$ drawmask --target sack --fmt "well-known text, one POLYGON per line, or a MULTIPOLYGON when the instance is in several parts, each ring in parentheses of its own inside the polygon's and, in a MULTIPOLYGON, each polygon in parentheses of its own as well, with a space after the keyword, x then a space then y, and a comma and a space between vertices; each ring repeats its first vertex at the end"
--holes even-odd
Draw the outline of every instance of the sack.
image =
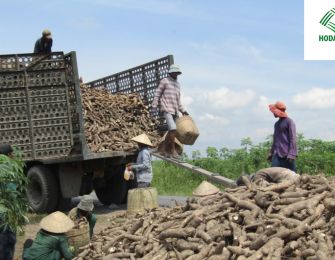
POLYGON ((177 131, 177 139, 182 143, 188 145, 193 145, 198 137, 199 133, 198 129, 193 120, 190 116, 181 116, 183 117, 179 117, 176 121, 177 131))

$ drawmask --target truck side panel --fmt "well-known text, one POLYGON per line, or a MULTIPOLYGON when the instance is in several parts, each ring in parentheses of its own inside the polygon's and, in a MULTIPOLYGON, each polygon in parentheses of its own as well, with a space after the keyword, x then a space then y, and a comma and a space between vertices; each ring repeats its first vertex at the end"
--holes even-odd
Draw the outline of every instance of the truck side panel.
POLYGON ((12 143, 23 151, 23 157, 25 161, 61 158, 70 154, 74 143, 74 135, 72 120, 74 118, 72 108, 70 105, 71 101, 68 78, 67 74, 68 70, 65 60, 65 55, 61 52, 41 56, 30 54, 0 55, 0 62, 0 143, 12 143))

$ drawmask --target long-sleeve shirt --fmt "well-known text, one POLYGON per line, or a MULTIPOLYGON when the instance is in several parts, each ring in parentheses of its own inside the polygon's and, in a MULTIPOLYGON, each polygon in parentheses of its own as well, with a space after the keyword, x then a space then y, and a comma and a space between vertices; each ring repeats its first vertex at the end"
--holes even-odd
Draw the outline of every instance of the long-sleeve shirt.
POLYGON ((272 155, 277 155, 282 158, 295 159, 297 155, 296 132, 296 128, 295 124, 291 118, 287 117, 285 118, 281 118, 275 123, 274 130, 273 142, 271 152, 272 155))
MULTIPOLYGON (((87 218, 86 218, 89 224, 89 229, 90 237, 91 239, 93 235, 93 231, 97 220, 97 218, 95 214, 91 212, 87 218)), ((78 209, 79 208, 75 207, 68 213, 68 216, 74 221, 79 218, 81 217, 78 213, 78 209)))
POLYGON ((144 148, 139 152, 136 163, 132 165, 132 170, 134 170, 136 172, 137 182, 144 182, 151 183, 153 175, 152 174, 151 154, 148 148, 144 148))
POLYGON ((265 168, 260 170, 256 172, 256 174, 252 176, 252 180, 255 181, 262 179, 272 183, 279 183, 288 180, 292 180, 294 181, 299 179, 300 175, 295 173, 295 172, 285 168, 279 167, 272 167, 268 168, 265 168))
POLYGON ((167 112, 173 114, 177 114, 178 111, 183 112, 185 112, 185 110, 181 103, 180 98, 180 85, 178 81, 169 76, 168 77, 161 80, 159 85, 155 93, 152 105, 153 108, 157 108, 160 103, 160 111, 163 112, 167 112))
POLYGON ((41 54, 45 54, 50 53, 52 52, 51 48, 52 48, 53 41, 51 38, 49 41, 45 41, 42 37, 37 40, 34 47, 34 53, 41 54))
POLYGON ((72 259, 73 255, 69 247, 67 237, 63 234, 53 234, 40 230, 37 235, 31 247, 24 251, 24 259, 31 260, 47 260, 45 259, 59 260, 63 258, 66 260, 72 259))

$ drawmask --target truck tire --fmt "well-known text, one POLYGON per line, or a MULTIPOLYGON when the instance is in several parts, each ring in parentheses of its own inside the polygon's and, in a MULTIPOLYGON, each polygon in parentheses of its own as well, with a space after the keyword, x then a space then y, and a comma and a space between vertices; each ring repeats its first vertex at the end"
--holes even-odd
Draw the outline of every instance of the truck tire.
POLYGON ((110 173, 105 173, 105 177, 96 179, 93 182, 94 188, 99 201, 105 205, 109 205, 112 203, 116 204, 120 204, 125 203, 127 197, 128 187, 128 183, 124 180, 123 175, 123 170, 122 166, 115 171, 116 172, 110 173))
POLYGON ((39 213, 48 213, 52 212, 56 209, 58 201, 59 192, 58 183, 56 175, 49 170, 46 166, 42 165, 37 165, 30 168, 27 175, 28 181, 27 190, 26 192, 28 201, 30 205, 34 212, 39 213))

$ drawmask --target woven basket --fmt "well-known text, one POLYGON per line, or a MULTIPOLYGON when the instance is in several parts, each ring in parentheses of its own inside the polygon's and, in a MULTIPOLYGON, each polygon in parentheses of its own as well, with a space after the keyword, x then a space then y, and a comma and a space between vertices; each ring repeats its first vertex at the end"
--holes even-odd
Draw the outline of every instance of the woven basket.
POLYGON ((177 139, 182 143, 188 145, 193 145, 198 137, 199 133, 198 129, 193 120, 190 116, 183 116, 178 118, 176 122, 177 130, 177 139))
POLYGON ((127 210, 129 212, 142 212, 146 209, 158 208, 158 194, 156 188, 150 187, 148 188, 142 188, 132 189, 128 191, 127 210))
POLYGON ((68 239, 68 241, 69 245, 74 247, 75 251, 75 254, 77 254, 79 248, 86 245, 90 243, 89 230, 89 224, 87 223, 84 224, 79 227, 81 228, 74 228, 69 231, 65 233, 68 239))

